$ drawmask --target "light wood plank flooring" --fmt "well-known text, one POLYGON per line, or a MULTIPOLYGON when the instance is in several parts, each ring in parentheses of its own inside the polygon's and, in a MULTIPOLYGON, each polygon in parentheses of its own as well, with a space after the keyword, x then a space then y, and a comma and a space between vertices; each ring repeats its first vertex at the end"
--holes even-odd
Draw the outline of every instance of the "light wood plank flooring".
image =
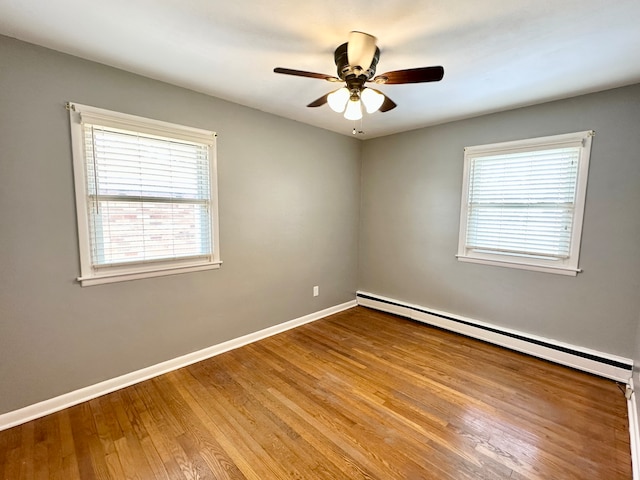
POLYGON ((624 396, 616 383, 373 310, 358 307, 0 433, 0 479, 142 479, 474 479, 631 479, 627 412, 624 396))

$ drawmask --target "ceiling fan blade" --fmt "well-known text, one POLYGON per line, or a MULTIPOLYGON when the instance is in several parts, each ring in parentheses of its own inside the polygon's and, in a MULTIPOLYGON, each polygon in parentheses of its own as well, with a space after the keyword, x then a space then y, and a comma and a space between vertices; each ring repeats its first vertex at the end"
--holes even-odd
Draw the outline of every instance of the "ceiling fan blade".
POLYGON ((385 95, 385 99, 383 103, 379 109, 380 112, 386 112, 395 108, 397 105, 395 102, 385 95))
POLYGON ((393 71, 376 76, 373 80, 375 83, 384 84, 398 84, 419 83, 440 81, 444 75, 444 70, 442 66, 433 66, 431 67, 426 67, 393 71))
POLYGON ((304 71, 285 68, 278 67, 274 69, 274 73, 286 74, 289 75, 305 77, 310 78, 322 79, 330 81, 341 81, 339 78, 329 75, 318 73, 304 71))
POLYGON ((351 67, 355 67, 360 66, 362 70, 366 70, 370 67, 376 52, 376 37, 362 32, 352 31, 349 36, 347 47, 347 54, 348 62, 351 67))
POLYGON ((323 105, 327 103, 328 96, 331 92, 327 94, 326 94, 307 105, 307 107, 318 107, 323 105))

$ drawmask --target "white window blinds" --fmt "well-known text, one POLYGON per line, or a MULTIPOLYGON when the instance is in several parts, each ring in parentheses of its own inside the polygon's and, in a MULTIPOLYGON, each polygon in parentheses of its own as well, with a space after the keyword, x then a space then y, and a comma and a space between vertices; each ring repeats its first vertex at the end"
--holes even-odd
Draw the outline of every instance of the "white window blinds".
POLYGON ((591 143, 594 132, 587 131, 540 138, 469 147, 465 149, 458 260, 572 275, 577 273, 591 143))
POLYGON ((84 133, 92 264, 96 267, 192 257, 208 257, 212 254, 209 206, 210 196, 208 145, 157 137, 141 133, 84 123, 84 133))
POLYGON ((216 137, 215 132, 140 117, 83 105, 68 103, 73 152, 81 275, 77 279, 83 286, 214 269, 220 267, 217 200, 216 137))
POLYGON ((536 151, 485 156, 473 158, 470 167, 466 247, 472 249, 557 258, 568 258, 570 251, 579 155, 581 150, 577 147, 569 147, 536 151))

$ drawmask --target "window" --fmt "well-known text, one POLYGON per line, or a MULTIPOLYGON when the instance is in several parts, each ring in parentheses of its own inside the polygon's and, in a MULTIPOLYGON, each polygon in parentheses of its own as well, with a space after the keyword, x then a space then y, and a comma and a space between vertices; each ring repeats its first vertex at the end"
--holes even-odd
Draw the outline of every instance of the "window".
POLYGON ((84 286, 156 276, 219 268, 215 143, 215 133, 76 104, 69 104, 72 139, 81 271, 78 281, 84 286))
POLYGON ((578 262, 591 142, 594 131, 495 144, 467 147, 464 156, 464 169, 458 259, 463 261, 534 270, 575 276, 579 271, 578 262))

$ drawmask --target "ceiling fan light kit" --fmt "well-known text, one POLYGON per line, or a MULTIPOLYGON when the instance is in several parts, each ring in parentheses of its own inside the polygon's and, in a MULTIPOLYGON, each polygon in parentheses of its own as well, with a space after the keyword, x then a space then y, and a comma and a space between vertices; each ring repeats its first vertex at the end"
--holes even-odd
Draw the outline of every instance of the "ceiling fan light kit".
POLYGON ((355 100, 350 99, 347 103, 347 106, 344 112, 344 117, 348 120, 358 120, 363 118, 361 101, 359 99, 355 100))
POLYGON ((386 112, 398 106, 392 100, 380 91, 366 87, 364 83, 387 84, 400 84, 433 82, 440 81, 444 75, 443 67, 437 66, 407 69, 388 72, 381 75, 375 76, 376 69, 380 56, 380 51, 376 44, 376 37, 362 32, 351 31, 348 42, 341 45, 334 51, 334 59, 337 69, 337 77, 329 75, 277 67, 273 72, 290 75, 311 78, 322 79, 332 82, 342 82, 346 85, 319 98, 307 105, 309 107, 318 107, 328 103, 331 109, 338 113, 344 113, 344 117, 350 120, 360 120, 363 115, 363 106, 367 113, 371 114, 377 111, 386 112))
POLYGON ((334 91, 327 96, 327 101, 330 108, 334 111, 338 113, 342 113, 345 111, 347 103, 350 97, 350 93, 347 87, 343 87, 339 89, 334 91))
POLYGON ((376 90, 369 88, 364 88, 361 92, 360 96, 362 102, 365 107, 366 111, 370 114, 378 111, 384 102, 385 98, 384 94, 376 90))

